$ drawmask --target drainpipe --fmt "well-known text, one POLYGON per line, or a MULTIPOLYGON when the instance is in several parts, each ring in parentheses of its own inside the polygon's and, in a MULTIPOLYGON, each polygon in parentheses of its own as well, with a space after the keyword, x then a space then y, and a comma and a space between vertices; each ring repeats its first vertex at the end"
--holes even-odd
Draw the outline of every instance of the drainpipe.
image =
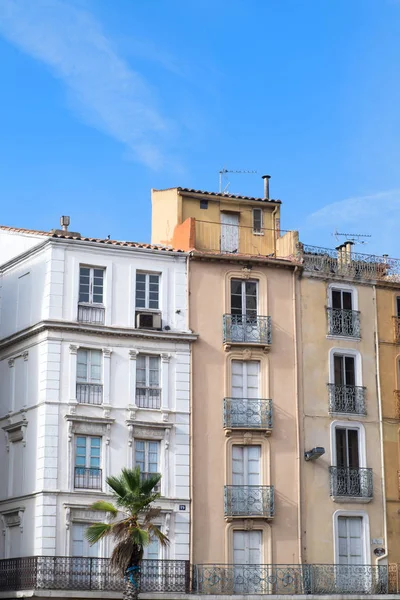
POLYGON ((301 500, 301 460, 300 437, 300 424, 299 391, 298 357, 297 330, 297 314, 296 289, 298 266, 294 268, 292 280, 293 282, 293 301, 294 335, 294 342, 295 380, 296 416, 295 415, 296 429, 296 446, 297 454, 296 458, 297 464, 297 487, 298 491, 297 506, 297 524, 298 546, 299 564, 302 564, 302 523, 301 500))
POLYGON ((275 217, 279 207, 280 206, 276 205, 272 212, 273 222, 273 241, 274 245, 273 246, 274 256, 276 259, 276 219, 275 217))
POLYGON ((383 427, 382 404, 380 378, 380 356, 379 347, 378 324, 377 308, 376 285, 373 285, 373 297, 375 308, 374 322, 375 330, 375 353, 376 359, 377 381, 378 411, 379 417, 380 439, 381 461, 382 500, 383 502, 383 520, 385 552, 382 556, 376 558, 376 562, 379 567, 380 562, 388 558, 387 520, 386 489, 384 459, 383 427))
MULTIPOLYGON (((191 566, 193 563, 193 541, 194 537, 193 532, 193 525, 194 521, 193 516, 193 496, 194 498, 193 489, 193 342, 190 345, 190 361, 189 410, 189 430, 190 434, 189 445, 189 501, 190 512, 189 559, 191 566)), ((188 253, 187 260, 187 329, 190 331, 190 256, 188 253)))

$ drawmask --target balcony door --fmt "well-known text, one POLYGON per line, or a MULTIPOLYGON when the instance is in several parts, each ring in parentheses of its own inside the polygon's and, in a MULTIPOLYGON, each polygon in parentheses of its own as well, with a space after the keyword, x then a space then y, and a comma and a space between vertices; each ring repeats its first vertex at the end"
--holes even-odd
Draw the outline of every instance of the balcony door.
POLYGON ((365 593, 369 590, 371 582, 369 572, 356 574, 353 565, 366 565, 363 521, 362 517, 353 517, 339 516, 337 524, 337 538, 336 542, 338 555, 337 557, 338 563, 336 584, 338 589, 336 591, 342 593, 350 593, 356 590, 360 593, 365 593))
POLYGON ((69 571, 69 587, 72 589, 97 589, 101 583, 101 575, 100 561, 94 560, 99 557, 99 543, 90 545, 85 535, 86 531, 90 523, 73 523, 71 529, 71 553, 73 558, 71 567, 69 571))
POLYGON ((239 248, 239 214, 226 212, 221 212, 221 252, 226 252, 231 253, 238 252, 239 248))
POLYGON ((233 445, 232 450, 232 497, 231 497, 233 513, 240 515, 254 515, 263 514, 263 499, 261 487, 261 446, 245 446, 233 445))
POLYGON ((352 301, 352 295, 351 291, 342 290, 336 289, 332 289, 332 308, 336 309, 349 310, 353 310, 352 301))
POLYGON ((257 281, 235 279, 231 279, 231 327, 232 341, 247 342, 256 342, 260 341, 260 329, 257 322, 258 306, 258 286, 257 281))
POLYGON ((331 316, 330 333, 334 335, 349 336, 351 337, 355 335, 356 331, 353 316, 353 299, 351 291, 340 289, 332 289, 331 296, 331 316))
POLYGON ((232 398, 237 400, 232 403, 231 423, 233 427, 241 427, 245 426, 252 427, 259 426, 261 421, 261 408, 259 400, 260 396, 260 365, 259 361, 246 361, 232 360, 231 390, 232 398))
POLYGON ((340 355, 334 355, 334 368, 335 400, 335 412, 352 413, 357 413, 355 386, 356 384, 355 375, 355 360, 354 356, 340 355))
POLYGON ((259 593, 263 591, 263 579, 261 571, 262 555, 262 533, 260 530, 244 531, 237 530, 233 532, 233 551, 234 573, 234 593, 238 594, 259 593))
POLYGON ((336 441, 337 490, 337 496, 359 496, 361 491, 360 486, 361 483, 359 469, 359 433, 357 429, 337 427, 335 431, 336 441))

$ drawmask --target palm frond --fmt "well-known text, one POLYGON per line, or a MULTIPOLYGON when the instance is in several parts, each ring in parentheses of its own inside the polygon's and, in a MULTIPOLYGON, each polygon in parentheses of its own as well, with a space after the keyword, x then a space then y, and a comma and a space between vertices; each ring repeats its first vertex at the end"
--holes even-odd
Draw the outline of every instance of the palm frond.
POLYGON ((149 535, 150 539, 153 538, 157 538, 162 546, 166 546, 169 544, 169 540, 165 534, 155 525, 151 523, 147 524, 147 528, 149 535))
POLYGON ((157 518, 160 514, 161 512, 161 508, 157 507, 158 508, 150 507, 149 507, 145 514, 143 523, 146 524, 157 518))
POLYGON ((111 555, 110 563, 113 570, 118 572, 121 576, 125 575, 127 568, 133 564, 137 564, 141 560, 143 553, 143 548, 136 546, 130 537, 127 537, 122 540, 115 546, 111 555))
POLYGON ((147 478, 147 479, 142 481, 140 486, 140 490, 142 494, 148 495, 152 493, 154 493, 154 489, 159 483, 161 479, 161 474, 159 474, 155 473, 155 474, 148 477, 147 478))
POLYGON ((120 498, 124 498, 126 494, 126 490, 121 476, 109 476, 106 480, 108 485, 112 489, 114 493, 114 498, 115 496, 117 500, 120 498))
POLYGON ((95 502, 90 506, 91 511, 92 510, 96 510, 108 513, 108 514, 114 518, 116 517, 118 513, 118 509, 111 503, 106 501, 100 500, 95 502))
POLYGON ((112 525, 105 523, 93 523, 87 528, 85 532, 85 536, 88 541, 92 545, 97 542, 110 533, 112 529, 112 525))
POLYGON ((123 480, 124 485, 125 489, 128 494, 136 494, 140 493, 141 483, 140 471, 140 467, 138 466, 133 469, 123 468, 121 474, 121 480, 123 480))

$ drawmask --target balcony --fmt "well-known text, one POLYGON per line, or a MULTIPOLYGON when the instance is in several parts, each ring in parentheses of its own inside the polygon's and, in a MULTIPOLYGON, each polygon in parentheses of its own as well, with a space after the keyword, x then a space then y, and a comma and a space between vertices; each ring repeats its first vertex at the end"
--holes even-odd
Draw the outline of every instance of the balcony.
POLYGON ((89 324, 104 325, 105 313, 105 308, 102 306, 91 304, 87 304, 80 303, 78 306, 78 322, 89 324))
POLYGON ((353 468, 332 466, 329 468, 330 476, 330 495, 333 500, 339 502, 357 501, 360 502, 370 502, 373 497, 373 473, 371 468, 353 468))
POLYGON ((396 344, 400 344, 400 317, 395 316, 393 317, 394 335, 394 341, 396 344))
POLYGON ((327 308, 328 320, 328 335, 346 337, 350 337, 358 339, 360 338, 360 312, 346 309, 327 308))
POLYGON ((399 419, 400 421, 400 390, 394 390, 394 418, 399 419))
POLYGON ((161 405, 161 388, 142 388, 136 387, 136 406, 140 408, 153 409, 160 409, 161 405))
POLYGON ((77 383, 76 388, 76 394, 77 402, 83 404, 101 405, 103 401, 103 385, 101 384, 81 383, 77 383))
POLYGON ((91 468, 79 467, 75 466, 74 487, 75 489, 102 490, 102 470, 99 468, 91 468))
POLYGON ((319 564, 280 565, 268 564, 254 565, 224 564, 193 565, 193 592, 198 594, 217 595, 236 595, 253 594, 274 595, 274 597, 301 595, 302 599, 309 594, 314 598, 321 596, 336 596, 336 594, 351 594, 356 597, 372 594, 376 595, 385 594, 397 587, 393 584, 389 588, 388 565, 341 565, 319 564))
MULTIPOLYGON (((104 598, 103 592, 116 592, 123 594, 125 587, 125 581, 111 569, 109 558, 53 557, 41 556, 0 560, 0 592, 16 592, 24 590, 52 590, 44 595, 58 596, 56 590, 92 591, 91 597, 104 598)), ((179 560, 142 560, 141 565, 141 575, 140 586, 141 592, 157 592, 188 593, 190 589, 190 566, 189 561, 179 560)), ((65 594, 59 594, 59 597, 66 598, 65 594)), ((25 594, 40 596, 41 594, 25 594)))
POLYGON ((265 351, 268 351, 272 342, 272 330, 271 317, 267 316, 233 315, 226 314, 223 317, 223 339, 225 350, 229 350, 232 345, 263 346, 265 351))
POLYGON ((366 415, 365 398, 365 392, 366 388, 361 386, 352 386, 332 384, 327 384, 329 397, 329 413, 336 413, 366 415))
POLYGON ((233 485, 225 486, 224 503, 225 517, 229 520, 235 517, 245 518, 250 517, 257 517, 267 519, 273 518, 274 514, 274 486, 263 486, 259 485, 255 486, 246 485, 242 486, 233 485))
POLYGON ((251 429, 262 430, 271 433, 273 425, 272 404, 272 400, 268 399, 230 398, 224 398, 224 429, 251 429))

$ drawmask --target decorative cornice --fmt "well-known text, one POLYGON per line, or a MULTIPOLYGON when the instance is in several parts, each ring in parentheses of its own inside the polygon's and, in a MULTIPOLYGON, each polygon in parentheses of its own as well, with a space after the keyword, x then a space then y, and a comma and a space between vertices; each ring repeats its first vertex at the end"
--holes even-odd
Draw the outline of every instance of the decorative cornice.
POLYGON ((0 351, 13 344, 46 331, 97 334, 101 336, 123 337, 128 338, 172 341, 186 343, 194 342, 199 338, 197 334, 185 332, 181 332, 140 330, 126 327, 119 327, 81 323, 70 321, 45 320, 3 339, 0 343, 0 351))
POLYGON ((79 347, 78 345, 70 344, 69 347, 70 354, 75 355, 76 355, 79 347))

